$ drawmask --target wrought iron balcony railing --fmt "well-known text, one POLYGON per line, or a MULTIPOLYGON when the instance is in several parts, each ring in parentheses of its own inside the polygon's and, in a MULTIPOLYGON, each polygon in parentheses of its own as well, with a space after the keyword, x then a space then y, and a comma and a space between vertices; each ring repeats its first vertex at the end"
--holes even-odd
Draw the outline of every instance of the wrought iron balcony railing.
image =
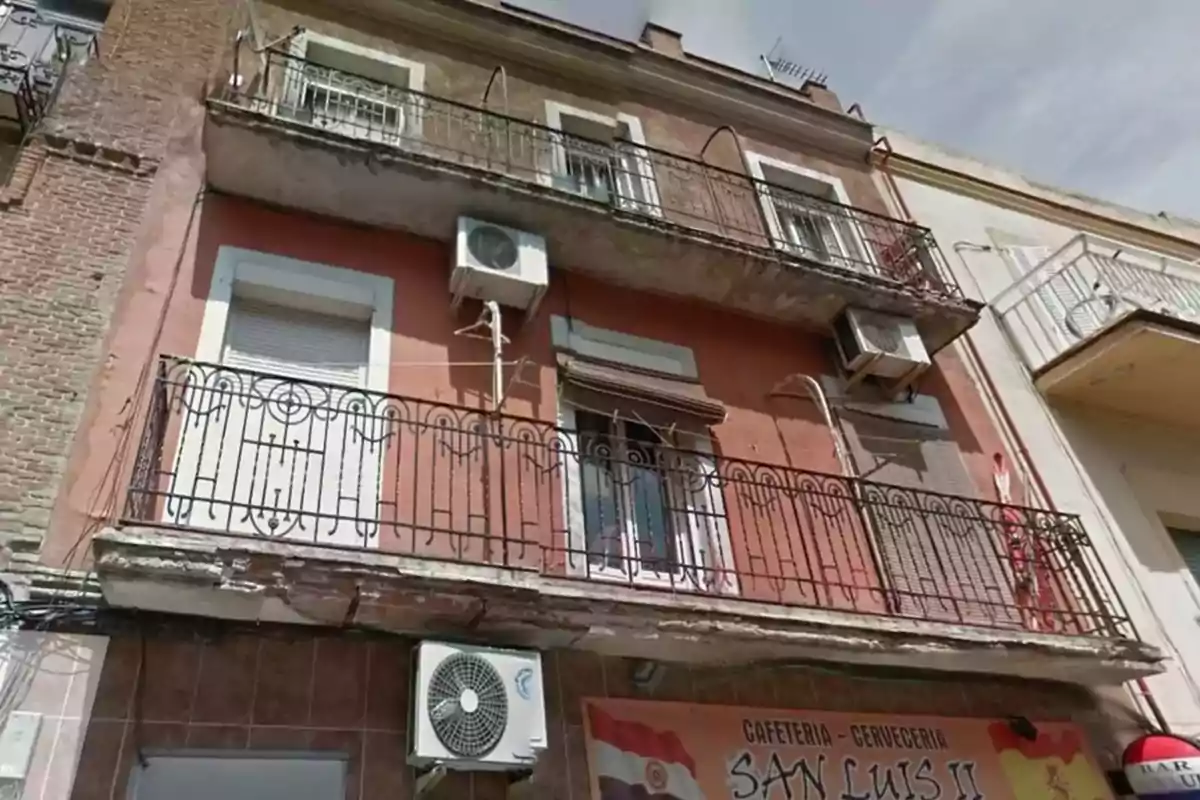
POLYGON ((1065 351, 1086 340, 1135 310, 1144 309, 1189 322, 1200 321, 1200 263, 1191 263, 1087 234, 1081 234, 1050 254, 992 300, 992 304, 1010 332, 1031 369, 1037 370, 1065 351))
POLYGON ((489 172, 538 186, 555 195, 606 206, 618 214, 711 237, 787 263, 812 262, 890 282, 928 298, 959 297, 929 229, 730 171, 707 163, 624 140, 599 141, 307 61, 283 52, 267 51, 262 71, 242 88, 225 87, 223 100, 256 112, 416 156, 489 172))
POLYGON ((126 520, 514 568, 552 576, 614 582, 651 592, 718 595, 771 603, 971 625, 1108 637, 1132 637, 1126 615, 1076 516, 729 458, 670 443, 633 423, 578 412, 574 428, 401 397, 291 379, 164 356, 158 371, 127 497, 126 520))
POLYGON ((9 125, 23 134, 44 115, 53 99, 69 65, 97 55, 94 32, 77 28, 47 17, 30 5, 8 3, 0 0, 0 126, 9 125))

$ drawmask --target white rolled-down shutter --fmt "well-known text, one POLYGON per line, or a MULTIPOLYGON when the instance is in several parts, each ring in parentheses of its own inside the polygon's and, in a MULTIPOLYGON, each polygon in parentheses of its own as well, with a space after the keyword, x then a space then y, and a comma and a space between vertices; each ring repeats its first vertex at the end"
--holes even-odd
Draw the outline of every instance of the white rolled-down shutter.
POLYGON ((251 370, 275 376, 355 387, 364 387, 369 347, 369 322, 282 307, 259 301, 235 298, 231 304, 222 362, 227 366, 251 370))

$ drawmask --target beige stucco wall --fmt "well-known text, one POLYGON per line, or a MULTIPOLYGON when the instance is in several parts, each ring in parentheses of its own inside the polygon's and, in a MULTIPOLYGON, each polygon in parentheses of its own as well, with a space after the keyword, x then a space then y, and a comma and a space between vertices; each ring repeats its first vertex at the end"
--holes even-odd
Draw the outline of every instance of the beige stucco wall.
POLYGON ((1139 586, 1162 617, 1171 635, 1171 647, 1194 681, 1200 673, 1200 589, 1183 562, 1166 529, 1167 524, 1200 532, 1200 433, 1152 423, 1121 414, 1077 407, 1056 407, 1053 413, 1085 472, 1102 497, 1109 513, 1123 532, 1139 578, 1139 586))
MULTIPOLYGON (((1185 569, 1158 514, 1175 514, 1172 524, 1191 518, 1200 523, 1200 435, 1151 427, 1138 421, 1050 406, 1034 388, 1027 369, 1008 340, 996 316, 989 308, 969 335, 955 345, 984 391, 993 391, 993 414, 1011 418, 1015 452, 1027 448, 1026 470, 1037 470, 1056 509, 1079 513, 1142 638, 1162 648, 1170 659, 1167 673, 1149 680, 1151 690, 1175 731, 1200 735, 1200 589, 1185 569)), ((901 177, 896 186, 914 218, 933 231, 966 295, 988 302, 1010 284, 1015 277, 998 250, 1009 245, 1060 247, 1080 232, 1076 229, 901 177)))

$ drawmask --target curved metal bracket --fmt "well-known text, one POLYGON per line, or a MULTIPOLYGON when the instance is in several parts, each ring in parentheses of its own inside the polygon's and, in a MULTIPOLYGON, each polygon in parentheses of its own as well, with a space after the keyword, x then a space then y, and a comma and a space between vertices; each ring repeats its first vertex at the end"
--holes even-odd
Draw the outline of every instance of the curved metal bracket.
POLYGON ((708 163, 705 158, 706 151, 718 134, 722 132, 727 132, 732 136, 744 169, 748 169, 748 165, 743 144, 740 136, 736 130, 732 125, 725 124, 714 129, 699 152, 699 160, 706 164, 708 163))
MULTIPOLYGON (((764 237, 769 247, 773 242, 771 228, 763 202, 759 186, 760 182, 751 175, 748 161, 742 140, 736 129, 731 125, 725 124, 714 129, 699 152, 699 160, 706 165, 709 165, 705 158, 706 151, 720 132, 728 132, 732 137, 739 156, 744 174, 756 196, 754 204, 756 206, 764 237)), ((709 183, 709 187, 717 212, 721 211, 711 184, 711 178, 706 174, 706 179, 709 183)))
POLYGON ((503 109, 505 116, 508 116, 509 108, 507 73, 504 65, 497 65, 492 72, 482 97, 481 104, 486 109, 489 95, 494 82, 498 74, 501 78, 501 86, 503 93, 503 97, 504 105, 503 109))

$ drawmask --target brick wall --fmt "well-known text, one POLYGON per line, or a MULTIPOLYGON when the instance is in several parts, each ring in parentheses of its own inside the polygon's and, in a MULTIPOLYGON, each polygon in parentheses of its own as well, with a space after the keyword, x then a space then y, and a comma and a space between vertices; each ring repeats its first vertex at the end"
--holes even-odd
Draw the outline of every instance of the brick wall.
POLYGON ((125 274, 128 252, 140 220, 149 182, 143 176, 78 161, 38 144, 24 150, 7 192, 0 196, 0 534, 17 550, 35 548, 46 529, 69 448, 102 347, 114 302, 125 274))
MULTIPOLYGON (((70 70, 57 102, 11 170, 0 169, 0 218, 0 543, 21 555, 35 552, 46 531, 84 405, 105 352, 105 338, 141 235, 156 225, 145 213, 159 166, 172 156, 170 143, 184 120, 198 109, 204 83, 233 23, 233 0, 188 0, 184 2, 116 1, 99 41, 100 57, 70 70)), ((194 137, 175 142, 175 150, 199 147, 194 137)))
MULTIPOLYGON (((411 798, 413 774, 405 764, 405 729, 411 677, 411 644, 397 638, 315 637, 293 629, 288 638, 241 634, 203 640, 147 638, 140 690, 138 676, 142 655, 137 637, 116 638, 110 643, 73 795, 76 800, 125 797, 125 785, 139 748, 179 748, 335 751, 349 755, 347 798, 411 798)), ((1025 682, 860 679, 812 669, 694 669, 673 664, 653 693, 638 696, 630 680, 630 662, 575 651, 545 653, 543 665, 549 715, 550 748, 537 767, 540 800, 585 800, 589 795, 580 698, 585 697, 635 697, 757 707, 996 718, 1019 713, 1045 721, 1072 720, 1098 732, 1098 702, 1080 688, 1025 682)), ((451 774, 438 788, 436 797, 476 800, 503 798, 504 776, 451 774)), ((1092 746, 1106 768, 1111 766, 1112 749, 1102 734, 1092 736, 1092 746)))

